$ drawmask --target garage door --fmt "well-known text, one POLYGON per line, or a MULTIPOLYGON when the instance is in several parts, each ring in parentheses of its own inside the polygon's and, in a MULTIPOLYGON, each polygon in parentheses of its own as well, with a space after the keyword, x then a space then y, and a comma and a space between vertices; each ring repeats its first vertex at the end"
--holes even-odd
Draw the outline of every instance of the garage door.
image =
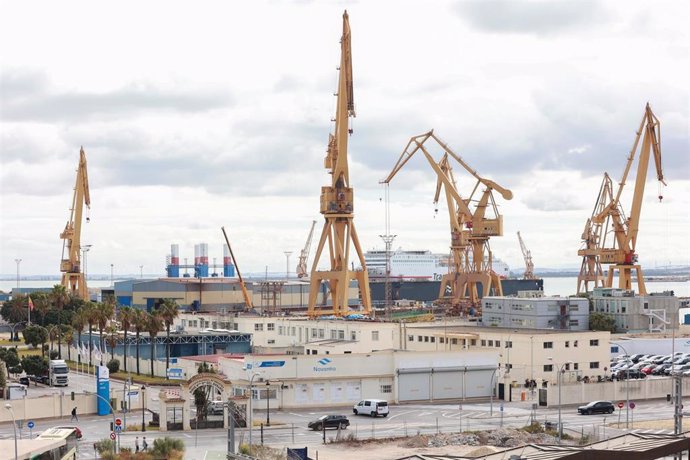
POLYGON ((400 369, 398 381, 398 397, 399 401, 412 401, 429 400, 431 396, 430 387, 430 369, 420 369, 408 370, 400 369))
POLYGON ((496 368, 468 367, 465 377, 466 393, 466 397, 470 398, 475 397, 489 397, 491 393, 491 383, 492 375, 495 369, 496 368))
POLYGON ((452 370, 434 369, 432 376, 432 393, 431 397, 433 400, 446 399, 459 399, 463 398, 463 371, 456 369, 452 370))

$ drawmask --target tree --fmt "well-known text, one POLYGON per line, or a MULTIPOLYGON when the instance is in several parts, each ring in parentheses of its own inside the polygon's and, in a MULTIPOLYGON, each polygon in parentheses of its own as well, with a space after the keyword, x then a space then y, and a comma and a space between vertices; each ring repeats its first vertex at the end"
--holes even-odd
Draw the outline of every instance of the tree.
POLYGON ((159 332, 163 330, 163 321, 157 311, 153 311, 155 312, 147 314, 147 318, 146 329, 149 334, 151 342, 151 376, 154 377, 154 361, 156 357, 156 338, 159 332))
POLYGON ((0 348, 0 360, 4 361, 7 365, 9 369, 20 364, 20 362, 16 348, 0 348))
POLYGON ((179 309, 175 300, 166 298, 160 305, 158 309, 158 312, 164 322, 166 330, 166 369, 169 369, 170 351, 170 329, 174 321, 179 315, 179 309))
MULTIPOLYGON (((82 341, 81 339, 82 333, 88 322, 86 313, 82 310, 80 310, 73 316, 72 323, 72 327, 77 331, 78 335, 77 347, 81 352, 81 345, 82 341)), ((81 362, 81 355, 82 354, 78 353, 78 362, 81 362)))
POLYGON ((209 400, 208 395, 206 391, 204 391, 204 387, 198 387, 193 393, 194 399, 194 403, 196 408, 197 414, 196 421, 198 430, 198 422, 201 420, 206 418, 208 411, 209 400))
MULTIPOLYGON (((102 303, 98 303, 95 310, 95 315, 99 330, 99 338, 100 346, 101 354, 104 348, 104 344, 105 344, 103 332, 109 321, 113 318, 114 312, 114 305, 109 302, 104 302, 102 303)), ((101 355, 100 364, 103 365, 103 358, 102 353, 101 355)))
POLYGON ((0 388, 5 388, 6 384, 6 383, 5 362, 1 359, 0 360, 0 388))
POLYGON ((65 339, 65 342, 67 345, 68 360, 72 361, 71 360, 71 348, 74 341, 74 330, 72 326, 64 324, 60 326, 62 330, 62 335, 65 339))
POLYGON ((50 344, 50 351, 52 354, 54 340, 58 337, 59 333, 58 329, 59 329, 57 325, 50 325, 49 327, 45 328, 47 331, 50 344))
POLYGON ((50 308, 50 301, 47 294, 43 292, 37 292, 30 295, 32 302, 34 305, 34 310, 35 314, 40 316, 41 319, 40 324, 45 327, 45 322, 46 316, 50 308))
POLYGON ((27 312, 28 310, 26 304, 28 301, 26 296, 18 295, 10 300, 5 301, 0 309, 0 314, 6 322, 13 324, 28 320, 27 319, 27 312))
POLYGON ((93 366, 92 365, 93 339, 92 341, 93 326, 97 324, 96 304, 90 301, 81 309, 88 325, 89 341, 88 345, 89 357, 89 366, 93 366))
POLYGON ((608 331, 612 333, 616 331, 616 327, 615 320, 613 316, 609 314, 600 312, 591 312, 589 319, 589 329, 593 331, 608 331))
POLYGON ((35 355, 30 355, 22 358, 21 364, 23 368, 26 373, 31 375, 42 376, 48 373, 48 364, 46 359, 35 355))
POLYGON ((124 372, 127 372, 127 364, 128 350, 127 335, 130 328, 132 327, 134 319, 134 310, 128 306, 124 306, 119 309, 118 314, 119 319, 124 335, 123 351, 124 359, 124 372))
POLYGON ((154 440, 153 449, 153 454, 154 458, 177 459, 182 459, 185 449, 184 440, 175 438, 165 437, 163 438, 158 438, 154 440))
POLYGON ((202 361, 199 365, 197 370, 198 374, 205 373, 216 373, 215 369, 205 361, 202 361))
POLYGON ((24 337, 24 341, 27 345, 31 345, 37 347, 40 343, 42 352, 42 356, 44 356, 44 349, 43 345, 47 341, 48 337, 48 331, 44 327, 32 325, 25 328, 22 332, 24 337))
POLYGON ((140 333, 147 330, 147 323, 148 321, 146 312, 142 310, 138 309, 133 309, 133 318, 132 322, 136 333, 136 369, 137 375, 140 375, 140 333))
POLYGON ((58 337, 58 355, 59 359, 62 359, 61 352, 61 341, 62 335, 61 330, 59 326, 62 324, 61 319, 61 313, 65 305, 69 300, 70 295, 66 287, 60 284, 54 286, 49 296, 52 304, 57 311, 58 337))
MULTIPOLYGON (((114 358, 114 350, 117 344, 116 328, 111 325, 106 328, 107 338, 107 342, 110 347, 111 355, 111 360, 115 359, 114 358)), ((125 359, 126 361, 126 357, 125 355, 125 359)))

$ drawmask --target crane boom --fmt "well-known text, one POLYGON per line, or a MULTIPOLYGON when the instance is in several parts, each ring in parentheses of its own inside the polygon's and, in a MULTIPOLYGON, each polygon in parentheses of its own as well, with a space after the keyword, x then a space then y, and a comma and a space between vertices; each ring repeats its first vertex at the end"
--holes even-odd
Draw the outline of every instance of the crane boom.
MULTIPOLYGON (((61 284, 72 294, 82 299, 88 300, 88 291, 86 281, 81 269, 80 253, 81 247, 81 229, 84 204, 88 208, 91 207, 86 158, 83 147, 81 147, 72 202, 70 210, 70 217, 60 237, 63 241, 63 248, 60 269, 63 274, 61 284)), ((87 216, 86 221, 90 220, 87 216)))
POLYGON ((526 246, 523 240, 519 231, 518 230, 517 234, 519 241, 525 264, 525 270, 523 278, 529 280, 535 279, 534 270, 534 265, 532 259, 531 252, 526 246))
POLYGON ((254 307, 250 296, 243 279, 241 273, 230 244, 229 239, 226 232, 224 227, 221 228, 223 234, 234 265, 237 272, 238 277, 240 285, 245 302, 246 310, 250 310, 254 307))
POLYGON ((443 276, 439 294, 439 298, 454 308, 460 306, 468 299, 471 306, 479 306, 478 286, 481 285, 484 295, 488 295, 494 287, 498 296, 503 294, 500 279, 492 269, 492 256, 489 246, 489 237, 503 235, 502 217, 498 211, 492 192, 496 190, 506 199, 512 199, 512 192, 490 180, 483 178, 432 131, 417 136, 413 136, 407 144, 390 173, 381 183, 388 184, 414 155, 418 150, 422 153, 437 176, 437 182, 433 203, 437 204, 441 196, 441 190, 445 192, 450 221, 452 258, 449 274, 443 276), (457 185, 453 174, 450 158, 454 159, 477 181, 469 198, 462 198, 457 189, 457 185), (423 144, 432 138, 443 149, 444 153, 440 160, 436 161, 423 144), (486 215, 489 206, 493 213, 493 218, 486 215), (473 211, 469 206, 472 202, 476 203, 473 211), (481 194, 477 199, 473 198, 475 194, 481 194), (447 289, 452 293, 449 297, 446 293, 447 289))
POLYGON ((313 220, 309 234, 303 249, 301 250, 297 267, 296 271, 298 278, 303 278, 307 276, 307 266, 311 244, 313 236, 315 225, 317 221, 313 220))

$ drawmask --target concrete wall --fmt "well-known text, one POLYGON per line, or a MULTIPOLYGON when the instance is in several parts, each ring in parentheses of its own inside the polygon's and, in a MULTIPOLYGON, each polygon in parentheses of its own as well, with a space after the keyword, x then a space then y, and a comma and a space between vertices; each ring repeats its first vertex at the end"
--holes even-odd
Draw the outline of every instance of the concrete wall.
MULTIPOLYGON (((672 378, 660 378, 594 383, 564 383, 561 388, 561 397, 562 405, 583 405, 594 400, 606 400, 614 402, 625 401, 629 390, 629 400, 637 402, 644 400, 664 398, 672 392, 672 378)), ((558 406, 558 385, 549 383, 547 397, 548 407, 558 406)), ((522 387, 511 388, 513 401, 520 400, 520 393, 526 390, 522 387)), ((690 394, 690 379, 683 379, 683 394, 690 394)))

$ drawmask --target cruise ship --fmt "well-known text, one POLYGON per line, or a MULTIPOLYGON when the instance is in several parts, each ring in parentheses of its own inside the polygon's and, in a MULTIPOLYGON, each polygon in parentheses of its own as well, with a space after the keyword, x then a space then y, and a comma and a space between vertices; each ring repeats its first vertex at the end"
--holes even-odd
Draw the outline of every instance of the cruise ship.
MULTIPOLYGON (((404 250, 400 248, 391 252, 391 278, 404 281, 441 281, 443 275, 448 273, 450 255, 434 253, 428 250, 404 250)), ((364 255, 368 272, 371 280, 376 281, 384 279, 386 270, 386 250, 369 250, 364 255)), ((492 265, 495 272, 502 278, 507 278, 510 273, 509 265, 494 257, 492 265)))

